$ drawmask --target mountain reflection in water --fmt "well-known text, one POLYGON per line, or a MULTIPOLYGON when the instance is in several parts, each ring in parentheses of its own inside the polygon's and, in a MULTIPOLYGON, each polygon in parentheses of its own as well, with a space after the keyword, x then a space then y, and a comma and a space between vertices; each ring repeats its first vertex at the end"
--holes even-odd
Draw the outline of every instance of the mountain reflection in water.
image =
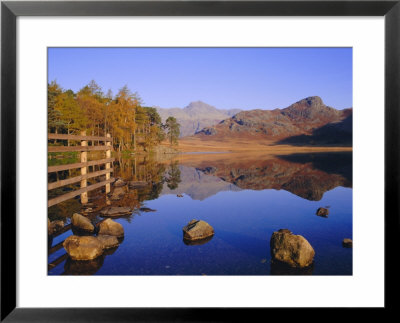
MULTIPOLYGON (((238 191, 242 189, 261 190, 267 189, 284 190, 311 201, 320 201, 324 193, 338 186, 352 187, 352 153, 344 153, 326 153, 285 155, 263 159, 258 156, 249 156, 245 159, 224 159, 197 161, 185 161, 179 167, 181 174, 181 182, 174 192, 180 194, 185 193, 194 199, 203 200, 221 191, 238 191)), ((161 194, 173 194, 172 190, 164 186, 161 194)))
MULTIPOLYGON (((101 222, 100 210, 108 205, 133 208, 132 214, 115 219, 124 226, 125 237, 119 246, 93 261, 87 262, 72 261, 59 244, 73 232, 69 230, 49 239, 49 275, 202 275, 297 275, 352 275, 352 250, 341 247, 342 238, 352 238, 352 152, 336 152, 332 153, 315 153, 269 156, 258 154, 246 155, 229 153, 225 154, 193 155, 185 154, 159 160, 146 156, 116 159, 114 163, 115 176, 127 181, 145 183, 139 187, 126 187, 124 194, 113 200, 112 192, 107 198, 101 190, 91 192, 90 201, 96 211, 89 216, 93 223, 101 222), (295 271, 270 261, 269 240, 272 233, 282 228, 288 228, 296 234, 304 235, 315 249, 316 254, 313 266, 304 271, 295 271), (196 243, 185 243, 182 239, 182 228, 193 218, 205 220, 215 228, 215 235, 210 239, 196 243), (330 204, 331 214, 326 218, 316 217, 315 210, 330 204), (148 208, 155 212, 144 212, 148 208)), ((73 213, 81 211, 82 206, 73 199, 49 209, 50 220, 64 218, 68 224, 73 213)))

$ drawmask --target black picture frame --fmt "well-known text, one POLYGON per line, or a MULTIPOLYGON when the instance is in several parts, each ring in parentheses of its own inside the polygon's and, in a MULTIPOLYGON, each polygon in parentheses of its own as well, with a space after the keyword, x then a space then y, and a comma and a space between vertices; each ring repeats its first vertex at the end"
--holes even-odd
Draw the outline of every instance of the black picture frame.
MULTIPOLYGON (((66 308, 16 308, 16 301, 16 155, 16 19, 20 16, 384 16, 385 20, 385 310, 395 309, 397 301, 394 291, 398 285, 398 275, 395 271, 394 262, 398 256, 398 244, 395 238, 399 236, 399 179, 400 151, 399 146, 400 94, 400 0, 390 1, 385 0, 377 1, 264 1, 100 1, 65 2, 49 1, 5 1, 1 3, 1 321, 10 322, 83 322, 87 321, 106 322, 149 321, 237 321, 243 313, 250 319, 256 315, 265 315, 265 309, 191 308, 78 308, 74 309, 66 308)), ((279 309, 285 311, 285 315, 292 313, 286 309, 279 309)))

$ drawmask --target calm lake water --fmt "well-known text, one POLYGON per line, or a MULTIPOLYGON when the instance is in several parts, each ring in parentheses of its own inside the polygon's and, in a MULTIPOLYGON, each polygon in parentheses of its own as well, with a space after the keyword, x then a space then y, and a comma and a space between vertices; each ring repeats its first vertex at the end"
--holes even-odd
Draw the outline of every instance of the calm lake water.
MULTIPOLYGON (((171 159, 157 160, 145 157, 119 159, 114 162, 115 177, 120 177, 127 181, 146 181, 148 186, 138 189, 131 189, 119 200, 111 202, 113 206, 129 206, 134 208, 132 215, 114 219, 124 226, 125 236, 119 247, 92 261, 71 261, 60 243, 73 233, 69 230, 49 238, 48 275, 287 275, 291 274, 334 275, 352 275, 352 249, 342 247, 343 238, 352 238, 352 153, 319 153, 278 156, 226 154, 184 154, 171 159), (285 228, 305 237, 315 249, 314 265, 299 272, 271 264, 269 241, 273 232, 285 228), (191 219, 200 219, 209 223, 215 230, 214 236, 203 244, 189 245, 183 241, 182 229, 191 219), (327 218, 316 216, 316 210, 320 207, 329 207, 330 213, 327 218)), ((48 209, 50 220, 63 219, 69 224, 69 216, 82 209, 78 199, 73 199, 48 209)), ((98 191, 89 195, 91 203, 99 208, 106 203, 105 193, 98 191)), ((96 223, 103 219, 97 211, 90 218, 96 223)))

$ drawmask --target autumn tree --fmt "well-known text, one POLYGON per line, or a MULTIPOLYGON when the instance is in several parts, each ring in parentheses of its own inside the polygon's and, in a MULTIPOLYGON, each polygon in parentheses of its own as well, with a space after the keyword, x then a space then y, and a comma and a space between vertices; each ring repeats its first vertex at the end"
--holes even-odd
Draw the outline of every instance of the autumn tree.
POLYGON ((177 121, 175 117, 174 117, 171 116, 166 119, 165 127, 167 131, 168 138, 170 142, 171 146, 173 144, 177 144, 177 141, 180 134, 180 125, 177 121))
POLYGON ((47 102, 48 108, 48 131, 50 132, 55 131, 53 132, 58 133, 59 129, 63 127, 63 123, 61 117, 62 117, 61 113, 56 107, 59 100, 59 96, 62 94, 62 90, 60 86, 54 81, 52 81, 48 86, 48 104, 47 102))
POLYGON ((136 96, 130 92, 131 91, 125 85, 118 93, 110 107, 110 126, 115 143, 117 143, 119 152, 124 147, 132 143, 132 132, 134 135, 136 128, 136 116, 135 112, 138 105, 138 100, 136 96))
MULTIPOLYGON (((71 90, 64 90, 53 80, 48 86, 48 132, 75 134, 84 130, 90 135, 104 136, 108 133, 111 133, 115 147, 119 151, 133 148, 136 152, 140 146, 146 151, 158 144, 165 138, 161 118, 154 107, 142 107, 141 100, 137 93, 132 93, 125 85, 114 97, 110 90, 105 94, 96 82, 92 81, 79 90, 76 94, 71 90), (135 145, 138 140, 139 146, 135 145)), ((176 132, 176 124, 170 120, 167 127, 172 134, 172 143, 176 132)))

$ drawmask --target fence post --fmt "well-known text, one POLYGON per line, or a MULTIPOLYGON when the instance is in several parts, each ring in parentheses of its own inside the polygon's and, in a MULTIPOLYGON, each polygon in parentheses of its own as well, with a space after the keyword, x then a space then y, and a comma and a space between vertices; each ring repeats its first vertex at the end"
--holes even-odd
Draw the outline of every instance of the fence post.
MULTIPOLYGON (((88 203, 88 196, 87 192, 83 192, 85 193, 81 193, 81 203, 84 204, 88 203)), ((87 163, 87 151, 81 151, 81 163, 87 163)), ((87 181, 86 177, 81 180, 81 188, 86 188, 87 186, 87 181)), ((85 167, 81 167, 81 175, 83 176, 87 174, 87 166, 83 166, 85 167)), ((81 140, 81 147, 88 146, 88 142, 85 140, 81 140)), ((86 131, 81 132, 82 137, 83 136, 86 136, 86 131)))
MULTIPOLYGON (((109 146, 110 148, 109 150, 106 150, 106 157, 107 159, 111 158, 111 142, 110 141, 106 141, 106 146, 109 146)), ((110 192, 110 183, 107 183, 106 186, 106 194, 110 192)), ((109 180, 110 178, 110 172, 107 172, 106 175, 106 180, 109 180)), ((110 169, 110 162, 106 163, 106 169, 110 169)), ((109 138, 110 138, 110 134, 107 133, 106 137, 109 138)))

